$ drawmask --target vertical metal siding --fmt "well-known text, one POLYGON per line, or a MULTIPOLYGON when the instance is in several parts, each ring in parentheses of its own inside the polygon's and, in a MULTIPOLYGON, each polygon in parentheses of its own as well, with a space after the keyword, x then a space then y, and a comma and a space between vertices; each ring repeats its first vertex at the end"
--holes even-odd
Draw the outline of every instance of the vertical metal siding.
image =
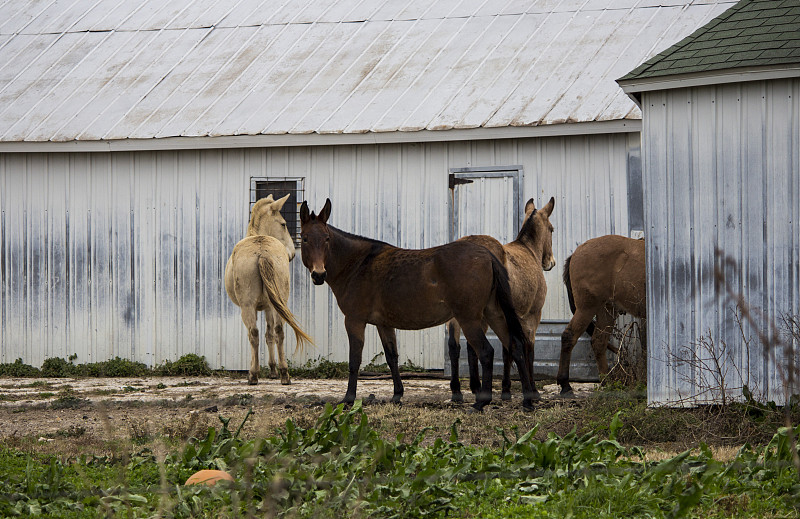
MULTIPOLYGON (((570 318, 560 271, 564 260, 580 242, 603 233, 627 233, 626 134, 512 140, 324 147, 265 148, 193 151, 0 155, 0 237, 0 303, 0 362, 12 362, 17 358, 38 366, 45 358, 78 355, 78 362, 100 361, 119 356, 155 365, 187 353, 203 354, 214 368, 247 369, 249 349, 237 308, 228 299, 223 286, 224 266, 235 243, 244 236, 248 215, 250 177, 305 177, 305 197, 316 211, 329 196, 334 204, 330 223, 345 230, 409 248, 431 247, 447 242, 448 175, 450 167, 524 165, 523 198, 534 197, 538 206, 555 195, 554 246, 559 267, 547 274, 549 290, 544 316, 549 319, 570 318)), ((348 344, 340 311, 328 287, 313 286, 298 253, 292 267, 291 308, 318 346, 294 355, 294 335, 287 333, 287 348, 294 363, 320 357, 346 361, 348 344)), ((443 367, 444 326, 418 331, 398 331, 401 359, 430 369, 443 367)), ((363 358, 366 363, 383 351, 375 329, 369 326, 363 358)))
POLYGON ((783 314, 800 315, 798 284, 800 268, 800 227, 798 223, 798 201, 800 197, 800 103, 800 80, 775 80, 652 92, 643 95, 643 146, 648 284, 648 339, 650 359, 648 369, 648 398, 651 404, 692 404, 720 400, 720 389, 709 383, 709 372, 676 361, 683 356, 680 349, 688 347, 708 360, 712 356, 696 345, 702 336, 712 338, 718 357, 727 348, 722 368, 728 395, 739 396, 745 383, 757 398, 783 403, 785 390, 773 362, 769 361, 756 335, 773 324, 780 325, 783 314), (726 272, 733 289, 743 295, 757 322, 753 329, 746 322, 740 331, 732 310, 733 303, 714 288, 715 248, 736 260, 739 270, 726 272))

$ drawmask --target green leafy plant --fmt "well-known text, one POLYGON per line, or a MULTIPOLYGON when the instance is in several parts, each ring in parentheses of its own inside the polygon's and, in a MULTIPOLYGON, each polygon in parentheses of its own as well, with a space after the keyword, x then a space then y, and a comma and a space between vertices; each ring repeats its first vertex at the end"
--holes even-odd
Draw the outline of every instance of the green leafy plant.
POLYGON ((168 360, 158 366, 154 370, 155 374, 165 376, 206 376, 212 373, 204 356, 200 356, 195 354, 187 354, 182 356, 177 360, 173 362, 168 360))

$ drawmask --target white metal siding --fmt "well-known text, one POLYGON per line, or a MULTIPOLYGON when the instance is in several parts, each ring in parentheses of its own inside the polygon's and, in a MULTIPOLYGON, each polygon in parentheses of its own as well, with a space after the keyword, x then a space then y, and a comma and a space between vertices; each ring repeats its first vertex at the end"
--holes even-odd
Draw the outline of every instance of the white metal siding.
POLYGON ((648 283, 648 399, 653 404, 696 403, 720 398, 719 392, 701 379, 701 370, 675 363, 682 347, 694 348, 701 336, 711 336, 720 354, 724 342, 731 354, 722 365, 728 390, 738 397, 742 384, 747 384, 755 396, 783 403, 783 388, 774 364, 767 361, 755 333, 768 330, 771 324, 780 325, 783 314, 800 315, 800 126, 800 80, 776 80, 644 93, 642 100, 644 116, 643 147, 648 283), (740 332, 732 310, 733 302, 714 290, 715 248, 736 260, 740 270, 727 272, 734 291, 742 293, 758 322, 755 330, 746 324, 740 332), (744 339, 750 339, 749 352, 744 339))
MULTIPOLYGON (((249 350, 237 308, 228 300, 223 287, 223 269, 234 244, 244 236, 248 216, 250 177, 305 177, 305 197, 316 211, 329 196, 333 204, 331 223, 344 230, 414 249, 446 243, 448 235, 448 174, 451 167, 524 165, 524 200, 532 196, 540 206, 554 195, 554 250, 559 267, 547 274, 549 291, 544 318, 569 319, 560 270, 567 255, 588 238, 609 233, 627 234, 626 152, 629 139, 638 140, 638 134, 604 135, 472 142, 156 152, 46 154, 0 154, 0 238, 0 304, 0 362, 13 362, 17 357, 37 366, 46 358, 78 354, 78 363, 105 360, 118 355, 153 365, 189 352, 204 355, 213 367, 247 369, 249 350)), ((342 317, 328 286, 314 287, 298 256, 292 264, 293 286, 290 305, 302 325, 315 338, 318 347, 290 357, 297 363, 320 357, 346 361, 348 344, 342 317)), ((428 369, 443 367, 444 326, 422 331, 399 331, 400 356, 428 369)), ((364 362, 382 351, 374 327, 368 327, 364 362)), ((287 348, 294 350, 294 337, 288 333, 287 348)))

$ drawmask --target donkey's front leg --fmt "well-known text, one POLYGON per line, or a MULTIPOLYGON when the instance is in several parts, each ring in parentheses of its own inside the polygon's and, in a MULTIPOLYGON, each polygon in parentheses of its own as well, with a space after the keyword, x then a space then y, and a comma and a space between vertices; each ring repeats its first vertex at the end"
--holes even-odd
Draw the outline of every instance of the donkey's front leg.
POLYGON ((349 371, 348 388, 342 403, 348 404, 352 404, 355 400, 357 385, 357 381, 361 365, 365 333, 366 322, 345 317, 345 326, 349 341, 349 371))
POLYGON ((404 390, 399 372, 398 359, 398 354, 395 329, 390 327, 376 326, 383 346, 386 359, 391 372, 394 385, 394 393, 392 399, 392 403, 400 403, 404 390))

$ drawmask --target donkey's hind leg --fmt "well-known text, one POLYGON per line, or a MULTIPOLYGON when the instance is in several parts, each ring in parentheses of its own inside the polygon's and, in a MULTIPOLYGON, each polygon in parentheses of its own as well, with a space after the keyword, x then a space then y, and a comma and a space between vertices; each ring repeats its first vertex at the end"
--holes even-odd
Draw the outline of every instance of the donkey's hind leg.
POLYGON ((507 328, 506 322, 503 316, 489 316, 491 326, 503 344, 504 356, 504 370, 506 360, 510 357, 509 363, 512 359, 517 366, 523 391, 523 410, 529 411, 533 409, 532 401, 537 401, 541 398, 531 376, 532 354, 519 339, 513 339, 507 328))
POLYGON ((265 333, 265 338, 268 354, 268 358, 269 374, 270 378, 277 378, 278 374, 276 358, 277 358, 276 351, 277 336, 276 329, 277 316, 270 308, 265 311, 265 324, 266 328, 265 333))
POLYGON ((479 365, 479 360, 475 349, 468 342, 467 347, 468 359, 469 373, 470 389, 473 395, 477 395, 480 390, 481 385, 479 365))
POLYGON ((266 337, 269 350, 269 362, 271 377, 275 378, 279 375, 282 384, 287 385, 291 383, 288 372, 288 366, 285 355, 284 346, 285 336, 284 332, 283 321, 275 309, 270 306, 265 311, 265 317, 267 329, 266 337), (276 349, 277 351, 277 363, 276 360, 276 349))
POLYGON ((592 309, 578 308, 562 334, 561 339, 561 348, 557 378, 557 382, 561 387, 561 395, 568 395, 572 394, 572 389, 569 383, 569 374, 572 351, 580 336, 584 332, 595 315, 596 309, 592 309))
POLYGON ((591 339, 591 344, 595 357, 599 374, 602 376, 608 374, 609 370, 607 356, 607 351, 609 349, 609 340, 614 328, 616 317, 616 311, 612 304, 606 304, 604 308, 599 311, 597 315, 597 320, 594 332, 591 339))
POLYGON ((506 401, 511 400, 511 378, 510 374, 511 368, 511 363, 512 359, 510 354, 503 347, 503 375, 501 388, 501 400, 506 401))
POLYGON ((394 393, 392 399, 392 403, 400 403, 404 390, 401 378, 399 372, 398 357, 399 359, 396 340, 396 333, 394 328, 382 326, 376 326, 383 346, 386 359, 391 372, 394 385, 394 393))
POLYGON ((452 402, 460 403, 464 401, 463 395, 461 389, 459 368, 461 348, 460 341, 460 327, 455 319, 451 319, 448 324, 448 351, 451 368, 451 376, 450 385, 452 402))
POLYGON ((259 335, 257 327, 257 314, 254 307, 241 307, 241 314, 242 320, 248 332, 248 336, 251 346, 251 362, 248 377, 248 384, 253 385, 258 384, 259 368, 259 357, 258 353, 259 345, 259 335))
POLYGON ((492 376, 494 351, 485 334, 479 322, 460 322, 465 336, 469 345, 474 348, 481 363, 482 373, 482 384, 480 390, 476 396, 476 401, 472 408, 480 412, 487 404, 491 403, 492 397, 492 376))
POLYGON ((273 349, 277 350, 277 370, 280 376, 281 384, 286 385, 291 384, 285 352, 285 337, 283 321, 277 313, 273 311, 271 325, 274 348, 270 345, 270 366, 274 373, 275 362, 273 359, 273 349))

